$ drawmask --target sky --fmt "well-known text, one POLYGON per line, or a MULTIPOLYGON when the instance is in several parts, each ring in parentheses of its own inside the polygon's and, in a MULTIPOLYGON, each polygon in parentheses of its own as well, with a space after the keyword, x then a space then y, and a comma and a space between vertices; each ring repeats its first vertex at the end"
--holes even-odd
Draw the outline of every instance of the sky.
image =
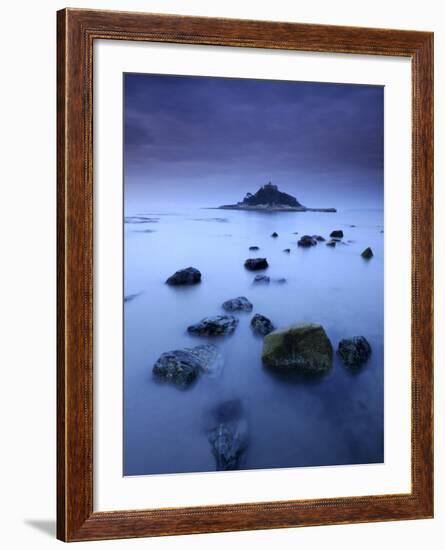
POLYGON ((136 211, 149 205, 178 204, 201 206, 216 206, 242 200, 247 192, 253 193, 262 185, 270 181, 308 207, 365 208, 383 207, 383 170, 384 90, 382 86, 164 75, 125 73, 124 78, 124 186, 126 210, 136 211))

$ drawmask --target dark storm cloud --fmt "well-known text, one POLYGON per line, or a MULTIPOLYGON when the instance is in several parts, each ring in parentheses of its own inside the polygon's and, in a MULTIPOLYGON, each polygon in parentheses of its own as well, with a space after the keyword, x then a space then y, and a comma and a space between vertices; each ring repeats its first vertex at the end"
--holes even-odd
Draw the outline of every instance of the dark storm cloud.
POLYGON ((126 74, 124 82, 125 92, 125 171, 129 185, 135 182, 161 180, 172 182, 177 178, 203 178, 227 176, 235 180, 243 175, 262 175, 259 185, 265 180, 311 174, 339 174, 355 172, 362 174, 380 174, 377 184, 382 185, 383 155, 383 87, 277 81, 155 75, 126 74))

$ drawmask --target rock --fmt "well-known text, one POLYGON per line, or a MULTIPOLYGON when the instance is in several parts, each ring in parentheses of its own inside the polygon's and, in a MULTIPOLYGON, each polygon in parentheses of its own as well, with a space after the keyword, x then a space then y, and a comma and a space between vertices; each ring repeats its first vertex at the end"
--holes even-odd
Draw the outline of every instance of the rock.
POLYGON ((293 232, 292 234, 298 235, 300 233, 298 232, 293 232))
POLYGON ((259 249, 259 247, 257 246, 251 246, 250 245, 249 250, 254 251, 260 250, 259 249))
POLYGON ((299 240, 297 244, 301 247, 309 247, 314 246, 317 244, 317 240, 313 238, 314 237, 307 235, 303 235, 299 240))
POLYGON ((170 285, 193 285, 201 282, 201 274, 199 270, 193 267, 190 267, 176 271, 172 276, 170 276, 165 282, 170 285))
POLYGON ((217 374, 221 369, 223 365, 223 358, 218 348, 213 345, 202 345, 192 348, 186 348, 163 353, 158 359, 153 367, 153 373, 156 377, 172 383, 178 386, 184 387, 189 385, 198 377, 200 373, 206 373, 217 374))
POLYGON ((380 230, 380 234, 381 232, 383 235, 384 231, 385 230, 380 230))
POLYGON ((283 284, 287 282, 287 279, 283 277, 278 278, 274 279, 274 283, 275 282, 279 284, 283 284))
POLYGON ((331 232, 330 235, 331 238, 338 238, 342 239, 344 235, 342 230, 335 230, 331 232))
POLYGON ((252 318, 250 323, 253 330, 256 333, 264 336, 275 330, 275 328, 271 321, 266 317, 260 314, 255 314, 252 318))
POLYGON ((124 303, 128 303, 132 301, 136 298, 141 295, 141 292, 137 292, 139 293, 130 294, 125 296, 124 299, 124 303))
POLYGON ((364 336, 356 336, 348 339, 342 339, 339 343, 337 352, 346 366, 354 368, 359 367, 368 360, 371 354, 371 346, 364 336))
POLYGON ((227 311, 245 311, 249 312, 252 311, 253 305, 245 296, 236 298, 225 301, 222 305, 223 309, 227 311))
POLYGON ((196 324, 192 325, 187 328, 188 332, 206 336, 215 336, 232 334, 235 330, 239 321, 233 315, 218 315, 204 318, 196 324))
POLYGON ((271 237, 276 238, 278 237, 278 233, 274 232, 271 234, 271 237))
POLYGON ((353 228, 357 227, 353 224, 350 224, 349 227, 353 228))
POLYGON ((265 269, 268 267, 268 263, 266 258, 251 258, 246 260, 244 264, 245 268, 252 271, 265 269))
POLYGON ((265 275, 256 275, 253 281, 255 283, 269 284, 270 282, 270 277, 269 277, 265 275))
POLYGON ((292 252, 291 251, 291 249, 289 248, 287 248, 283 250, 283 252, 288 253, 292 252))
POLYGON ((327 246, 334 247, 336 246, 336 242, 335 240, 331 240, 327 242, 326 245, 327 246))
POLYGON ((322 326, 318 324, 303 323, 289 326, 272 332, 265 336, 263 345, 262 358, 264 364, 275 370, 299 374, 318 374, 327 372, 332 366, 333 351, 331 343, 322 326))
POLYGON ((324 242, 326 239, 323 237, 319 235, 313 235, 312 238, 319 242, 324 242))
POLYGON ((369 259, 373 257, 373 253, 371 248, 369 247, 368 246, 361 254, 361 256, 366 259, 369 259))
POLYGON ((208 437, 216 463, 216 470, 234 470, 238 468, 240 460, 248 444, 248 428, 246 420, 244 416, 242 404, 239 400, 235 399, 226 401, 219 405, 213 415, 217 423, 216 427, 211 430, 208 437))

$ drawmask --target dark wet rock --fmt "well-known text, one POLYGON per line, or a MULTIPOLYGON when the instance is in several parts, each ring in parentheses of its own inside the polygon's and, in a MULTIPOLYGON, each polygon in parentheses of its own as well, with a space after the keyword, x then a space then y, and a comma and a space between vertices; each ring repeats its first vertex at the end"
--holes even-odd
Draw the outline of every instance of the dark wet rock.
POLYGON ((256 333, 264 336, 272 332, 275 328, 271 321, 266 317, 260 314, 255 314, 252 318, 250 323, 253 330, 256 333))
POLYGON ((292 252, 291 251, 291 249, 289 248, 287 248, 283 250, 283 252, 288 253, 292 252))
POLYGON ((124 299, 124 303, 128 303, 132 301, 139 296, 140 296, 141 292, 137 293, 131 294, 125 296, 124 299))
POLYGON ((326 240, 323 236, 319 235, 313 235, 312 238, 319 242, 324 242, 326 240))
POLYGON ((251 251, 256 251, 260 249, 258 246, 250 246, 249 249, 251 251))
POLYGON ((269 284, 270 282, 270 277, 265 275, 256 275, 253 281, 254 283, 259 284, 259 283, 264 284, 269 284))
POLYGON ((190 385, 201 373, 218 374, 223 366, 223 359, 222 355, 217 347, 213 345, 202 345, 191 348, 186 348, 179 350, 175 350, 163 353, 158 359, 153 367, 153 373, 155 377, 182 387, 190 385))
POLYGON ((294 232, 291 234, 297 235, 300 233, 298 232, 294 232))
POLYGON ((301 247, 309 247, 314 246, 317 244, 317 240, 311 236, 309 235, 303 235, 299 240, 297 244, 301 247))
POLYGON ((244 264, 245 268, 252 271, 265 269, 268 267, 268 263, 266 258, 251 258, 246 260, 244 264))
POLYGON ((165 281, 167 284, 176 286, 179 285, 193 285, 201 282, 201 274, 199 270, 193 267, 189 267, 177 271, 165 281))
POLYGON ((369 247, 368 246, 361 254, 361 256, 366 259, 369 259, 373 257, 373 253, 371 248, 369 247))
POLYGON ((273 281, 279 284, 283 284, 287 282, 287 279, 283 277, 281 277, 273 279, 273 281))
POLYGON ((327 242, 326 245, 327 246, 334 247, 336 246, 336 242, 335 240, 331 240, 327 242))
POLYGON ((217 316, 206 317, 194 325, 191 325, 187 328, 188 332, 205 336, 216 336, 232 334, 235 330, 239 321, 233 315, 215 315, 217 316))
POLYGON ((249 312, 252 311, 253 305, 246 297, 242 296, 236 298, 225 301, 222 305, 223 309, 227 311, 245 311, 249 312))
POLYGON ((222 402, 212 414, 216 422, 216 426, 210 430, 208 437, 216 463, 216 469, 220 471, 227 470, 236 470, 239 466, 240 462, 248 444, 248 427, 241 401, 237 399, 233 399, 222 402))
POLYGON ((272 332, 265 336, 262 354, 263 363, 274 370, 299 374, 319 374, 327 372, 332 366, 333 351, 331 343, 322 326, 318 324, 304 323, 289 326, 272 332))
POLYGON ((274 232, 271 234, 271 237, 276 238, 278 237, 278 233, 274 232))
POLYGON ((331 232, 330 235, 331 238, 337 238, 342 239, 344 235, 342 230, 335 230, 331 232))
POLYGON ((359 367, 368 360, 371 354, 371 346, 364 336, 356 336, 348 339, 342 339, 339 343, 337 352, 346 366, 353 368, 359 367))

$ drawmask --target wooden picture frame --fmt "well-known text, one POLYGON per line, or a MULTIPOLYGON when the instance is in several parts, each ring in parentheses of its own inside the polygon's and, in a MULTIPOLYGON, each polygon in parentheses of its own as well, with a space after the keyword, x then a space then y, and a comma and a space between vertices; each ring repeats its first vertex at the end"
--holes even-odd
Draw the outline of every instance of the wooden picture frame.
POLYGON ((70 9, 65 9, 57 13, 57 92, 58 254, 58 304, 57 537, 64 541, 75 541, 292 527, 331 524, 431 518, 433 511, 433 33, 425 32, 239 20, 70 9), (408 57, 412 65, 412 427, 411 493, 309 500, 279 501, 245 504, 106 512, 93 512, 93 166, 92 158, 93 80, 93 42, 99 40, 147 41, 339 53, 408 57))

